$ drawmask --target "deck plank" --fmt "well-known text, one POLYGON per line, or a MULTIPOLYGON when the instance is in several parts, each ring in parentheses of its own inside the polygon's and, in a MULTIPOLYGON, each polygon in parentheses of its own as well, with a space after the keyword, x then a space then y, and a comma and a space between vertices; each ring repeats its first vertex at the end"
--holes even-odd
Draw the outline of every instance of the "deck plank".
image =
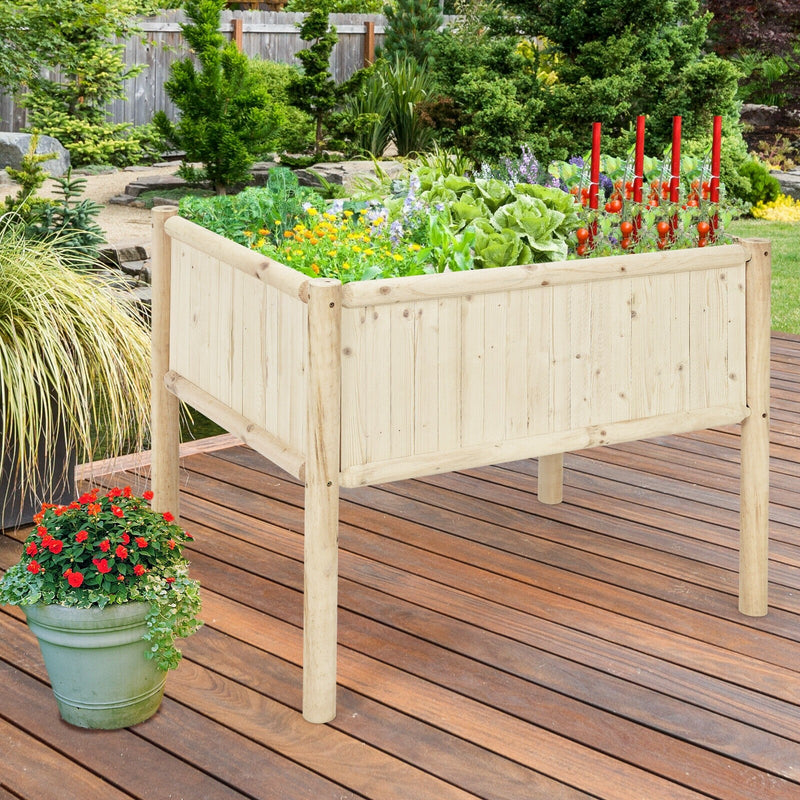
MULTIPOLYGON (((180 516, 196 539, 189 551, 193 573, 202 581, 204 628, 184 644, 184 661, 168 681, 164 704, 154 719, 126 731, 81 731, 59 722, 37 646, 18 608, 0 610, 0 799, 44 800, 63 796, 63 785, 80 798, 231 800, 238 798, 568 800, 690 800, 793 800, 800 792, 800 337, 772 335, 772 386, 770 614, 763 618, 745 618, 736 610, 739 429, 733 426, 566 455, 564 503, 548 507, 537 502, 537 461, 526 461, 341 492, 338 717, 326 726, 311 726, 301 718, 303 487, 230 436, 183 448, 180 516)), ((81 469, 81 478, 102 485, 130 484, 139 492, 148 486, 149 459, 146 453, 81 469)), ((24 530, 0 535, 0 569, 17 559, 24 530)))

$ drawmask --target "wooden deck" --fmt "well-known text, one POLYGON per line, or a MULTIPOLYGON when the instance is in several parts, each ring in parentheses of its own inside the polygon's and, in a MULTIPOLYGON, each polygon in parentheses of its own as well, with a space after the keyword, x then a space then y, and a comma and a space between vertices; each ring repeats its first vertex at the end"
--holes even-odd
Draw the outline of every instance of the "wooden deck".
MULTIPOLYGON (((513 800, 642 799, 797 800, 800 788, 800 338, 775 334, 772 343, 771 612, 766 618, 745 618, 737 612, 738 427, 571 454, 565 458, 565 503, 546 507, 536 501, 536 460, 344 492, 341 505, 338 717, 331 725, 311 726, 301 718, 302 488, 248 448, 239 446, 188 455, 183 459, 182 512, 184 524, 196 537, 192 569, 204 586, 204 629, 185 643, 183 664, 168 680, 164 706, 150 722, 122 732, 85 732, 59 722, 36 644, 17 609, 0 609, 0 800, 226 798, 440 800, 475 797, 513 800)), ((144 489, 145 467, 99 480, 144 489)), ((16 560, 19 542, 0 536, 0 567, 16 560)))

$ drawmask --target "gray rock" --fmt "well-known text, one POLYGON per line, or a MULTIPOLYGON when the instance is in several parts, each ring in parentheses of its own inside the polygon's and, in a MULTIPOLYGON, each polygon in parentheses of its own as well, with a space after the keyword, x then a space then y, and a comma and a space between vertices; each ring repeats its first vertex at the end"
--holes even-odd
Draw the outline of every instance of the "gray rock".
MULTIPOLYGON (((318 188, 322 185, 317 174, 330 184, 343 186, 348 189, 353 189, 359 179, 376 177, 377 173, 375 165, 372 161, 344 161, 340 162, 321 162, 307 169, 294 171, 301 185, 318 188)), ((382 161, 377 163, 381 170, 391 178, 395 177, 403 171, 404 167, 399 161, 382 161)))
MULTIPOLYGON (((29 152, 32 134, 5 132, 0 132, 0 169, 9 166, 17 170, 21 167, 23 157, 29 152)), ((70 165, 70 154, 56 138, 40 135, 35 153, 40 154, 52 153, 54 157, 41 163, 43 170, 53 177, 60 177, 67 171, 70 165)))
POLYGON ((781 187, 781 192, 792 197, 797 200, 800 200, 800 169, 796 169, 789 172, 773 172, 771 173, 778 181, 781 187))
POLYGON ((758 104, 743 104, 740 113, 741 121, 755 130, 769 132, 778 130, 784 127, 800 124, 800 113, 795 110, 784 109, 777 106, 770 106, 758 104))

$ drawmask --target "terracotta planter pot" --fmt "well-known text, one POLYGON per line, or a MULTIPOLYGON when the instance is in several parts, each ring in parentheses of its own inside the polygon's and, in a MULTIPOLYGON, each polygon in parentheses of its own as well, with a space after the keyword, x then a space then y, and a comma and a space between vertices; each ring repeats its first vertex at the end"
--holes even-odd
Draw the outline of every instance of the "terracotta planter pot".
POLYGON ((102 729, 117 729, 137 724, 151 717, 160 707, 167 673, 158 669, 153 661, 146 659, 147 642, 141 638, 146 629, 145 619, 149 606, 145 603, 127 603, 122 605, 83 609, 56 605, 40 605, 24 607, 29 626, 37 637, 61 716, 67 722, 80 727, 102 729))

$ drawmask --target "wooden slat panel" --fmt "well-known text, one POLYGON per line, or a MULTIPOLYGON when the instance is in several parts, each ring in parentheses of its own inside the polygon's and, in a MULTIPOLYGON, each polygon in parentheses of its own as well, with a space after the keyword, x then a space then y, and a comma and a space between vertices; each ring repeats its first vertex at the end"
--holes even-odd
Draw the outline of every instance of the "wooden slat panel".
POLYGON ((390 380, 391 392, 390 411, 391 433, 391 455, 392 459, 405 457, 413 453, 414 435, 414 337, 414 303, 393 306, 390 311, 390 353, 391 375, 390 380))
POLYGON ((507 376, 507 343, 506 330, 509 313, 509 293, 493 293, 484 296, 484 309, 483 380, 481 389, 483 397, 483 407, 482 414, 483 422, 482 439, 487 442, 502 441, 505 437, 507 410, 507 402, 514 404, 514 398, 508 398, 505 391, 507 376))
POLYGON ((421 453, 437 451, 439 446, 439 419, 440 407, 438 395, 439 389, 439 305, 438 300, 415 303, 414 310, 414 437, 413 447, 415 453, 421 453))
POLYGON ((464 297, 461 302, 461 325, 462 337, 460 345, 461 349, 461 393, 462 405, 460 410, 462 430, 462 446, 468 447, 485 441, 484 432, 484 412, 485 363, 484 350, 486 338, 485 329, 485 296, 481 294, 464 297))
MULTIPOLYGON (((453 347, 451 343, 461 341, 462 329, 461 303, 459 299, 438 299, 438 336, 437 357, 439 366, 438 383, 438 426, 439 438, 438 449, 444 451, 457 448, 461 441, 463 419, 457 409, 461 408, 463 387, 462 378, 462 359, 460 349, 453 347)), ((375 307, 376 314, 380 307, 375 307)))

